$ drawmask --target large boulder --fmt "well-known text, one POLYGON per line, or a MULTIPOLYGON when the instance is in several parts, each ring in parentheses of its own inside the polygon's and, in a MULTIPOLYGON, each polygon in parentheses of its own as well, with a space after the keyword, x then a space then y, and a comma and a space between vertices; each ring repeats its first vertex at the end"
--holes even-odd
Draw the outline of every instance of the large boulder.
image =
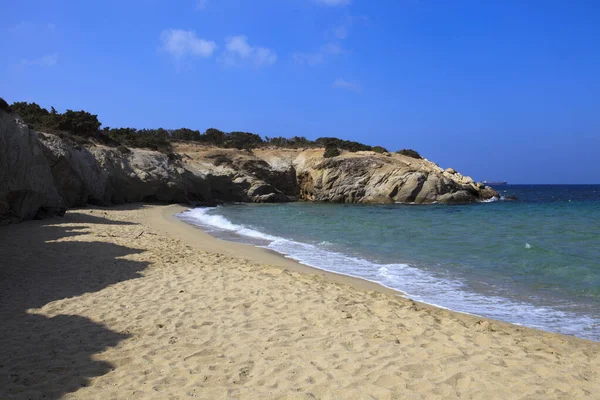
POLYGON ((419 172, 410 172, 405 175, 405 178, 399 180, 396 186, 397 194, 393 196, 394 202, 405 203, 414 203, 417 197, 421 192, 424 184, 427 179, 427 175, 423 173, 419 172))

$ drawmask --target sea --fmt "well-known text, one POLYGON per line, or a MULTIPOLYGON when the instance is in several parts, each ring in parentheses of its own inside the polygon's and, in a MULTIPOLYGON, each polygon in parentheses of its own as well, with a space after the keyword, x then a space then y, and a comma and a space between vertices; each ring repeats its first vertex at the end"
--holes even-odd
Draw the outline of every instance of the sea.
POLYGON ((494 187, 502 196, 496 201, 463 205, 354 205, 304 202, 276 204, 235 204, 209 208, 195 208, 179 215, 179 219, 196 226, 220 239, 251 244, 271 250, 315 268, 369 280, 400 291, 412 299, 452 310, 496 319, 519 325, 600 341, 600 185, 500 185, 494 187), (513 195, 519 200, 503 200, 513 195))

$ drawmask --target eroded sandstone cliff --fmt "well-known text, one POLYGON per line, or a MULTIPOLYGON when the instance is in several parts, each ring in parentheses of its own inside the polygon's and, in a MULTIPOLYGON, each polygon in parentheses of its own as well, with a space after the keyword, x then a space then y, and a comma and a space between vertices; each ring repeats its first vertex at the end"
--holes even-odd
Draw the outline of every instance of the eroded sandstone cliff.
POLYGON ((280 202, 301 200, 346 203, 459 203, 479 201, 497 196, 496 191, 450 169, 444 170, 430 161, 411 158, 397 154, 379 154, 372 152, 344 152, 338 157, 323 159, 323 149, 282 149, 266 148, 247 151, 209 147, 196 144, 176 143, 171 154, 141 149, 112 148, 101 144, 78 144, 70 139, 33 131, 14 115, 0 110, 0 224, 63 213, 66 208, 89 204, 108 205, 141 201, 214 203, 219 202, 280 202))

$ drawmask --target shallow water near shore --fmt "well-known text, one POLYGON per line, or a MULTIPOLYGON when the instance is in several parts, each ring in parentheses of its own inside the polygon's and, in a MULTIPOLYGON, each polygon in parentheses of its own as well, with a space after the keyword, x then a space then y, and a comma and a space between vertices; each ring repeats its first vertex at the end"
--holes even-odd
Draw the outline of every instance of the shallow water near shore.
POLYGON ((413 299, 458 311, 470 313, 531 327, 600 341, 600 185, 507 185, 495 187, 503 196, 516 195, 520 200, 456 206, 353 205, 299 203, 254 205, 230 205, 214 208, 199 208, 180 214, 178 218, 198 226, 220 239, 249 243, 276 251, 310 266, 374 281, 403 292, 413 299))

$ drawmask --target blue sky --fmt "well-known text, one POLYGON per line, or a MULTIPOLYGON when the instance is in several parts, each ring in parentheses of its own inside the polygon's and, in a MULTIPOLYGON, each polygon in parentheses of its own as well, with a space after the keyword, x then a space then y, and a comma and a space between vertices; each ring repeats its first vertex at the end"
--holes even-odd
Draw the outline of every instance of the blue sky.
POLYGON ((444 167, 452 167, 479 180, 508 180, 514 183, 600 183, 600 5, 597 1, 437 0, 218 0, 24 1, 4 3, 0 34, 0 95, 8 101, 34 101, 45 107, 81 109, 97 114, 105 126, 116 126, 243 130, 267 136, 334 136, 393 149, 413 148, 444 167))

